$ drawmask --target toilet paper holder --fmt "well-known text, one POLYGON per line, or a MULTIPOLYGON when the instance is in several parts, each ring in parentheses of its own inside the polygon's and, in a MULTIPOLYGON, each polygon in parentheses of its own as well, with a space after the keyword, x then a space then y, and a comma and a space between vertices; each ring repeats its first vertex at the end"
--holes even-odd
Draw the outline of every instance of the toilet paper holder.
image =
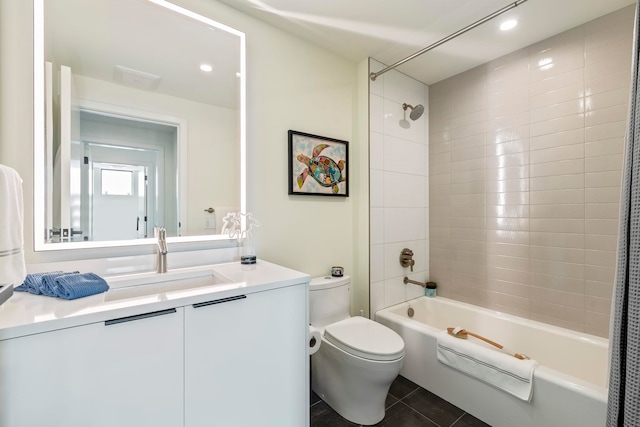
POLYGON ((309 355, 312 355, 318 351, 321 344, 321 335, 320 331, 313 327, 314 326, 309 325, 309 333, 308 337, 309 355))

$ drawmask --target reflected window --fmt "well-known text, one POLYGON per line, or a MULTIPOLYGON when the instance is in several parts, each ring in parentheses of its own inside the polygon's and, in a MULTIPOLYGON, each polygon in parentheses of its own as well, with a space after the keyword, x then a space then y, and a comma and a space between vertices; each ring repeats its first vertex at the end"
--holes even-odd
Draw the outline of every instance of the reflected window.
POLYGON ((102 195, 109 195, 128 196, 132 194, 133 175, 132 171, 120 170, 114 170, 102 169, 101 174, 101 191, 102 195))

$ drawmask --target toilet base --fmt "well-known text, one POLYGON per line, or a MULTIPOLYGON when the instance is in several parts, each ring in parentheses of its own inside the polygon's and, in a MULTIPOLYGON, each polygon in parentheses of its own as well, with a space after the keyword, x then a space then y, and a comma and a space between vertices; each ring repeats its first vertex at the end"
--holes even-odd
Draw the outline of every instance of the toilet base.
POLYGON ((398 359, 390 361, 377 361, 364 359, 345 352, 323 338, 319 351, 312 356, 312 388, 315 393, 344 418, 354 423, 365 425, 373 425, 384 419, 386 398, 391 384, 398 374, 403 364, 404 355, 398 359))

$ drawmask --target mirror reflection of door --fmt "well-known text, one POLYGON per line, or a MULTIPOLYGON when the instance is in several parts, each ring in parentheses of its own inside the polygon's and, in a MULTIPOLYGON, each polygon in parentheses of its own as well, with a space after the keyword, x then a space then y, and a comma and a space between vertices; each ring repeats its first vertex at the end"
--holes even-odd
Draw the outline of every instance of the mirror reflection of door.
POLYGON ((88 225, 88 237, 93 240, 108 240, 113 239, 122 240, 149 237, 151 225, 155 223, 154 207, 157 190, 157 169, 156 162, 157 152, 150 150, 133 151, 122 147, 114 147, 94 146, 86 160, 87 175, 92 175, 88 183, 87 199, 81 212, 81 222, 88 225), (110 162, 101 162, 107 157, 110 162))
POLYGON ((120 165, 93 163, 93 195, 90 227, 90 234, 94 240, 104 240, 111 238, 120 240, 147 237, 147 214, 149 210, 146 205, 147 195, 147 189, 145 184, 146 170, 145 166, 129 165, 120 165))
POLYGON ((151 237, 154 225, 163 226, 177 234, 178 229, 176 197, 159 189, 168 187, 176 195, 177 187, 176 167, 177 159, 177 127, 170 125, 83 110, 80 113, 80 137, 82 147, 79 151, 81 168, 79 203, 77 208, 72 205, 72 218, 79 218, 80 227, 83 231, 82 238, 90 241, 124 240, 151 237))

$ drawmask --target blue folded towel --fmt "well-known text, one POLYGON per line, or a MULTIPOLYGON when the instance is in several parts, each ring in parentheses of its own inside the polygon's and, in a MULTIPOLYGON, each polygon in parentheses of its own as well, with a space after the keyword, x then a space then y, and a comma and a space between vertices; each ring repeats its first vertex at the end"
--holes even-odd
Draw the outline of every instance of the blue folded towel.
POLYGON ((35 273, 27 274, 23 283, 23 284, 14 288, 15 291, 24 292, 29 292, 33 294, 38 295, 43 294, 42 290, 43 286, 42 278, 46 275, 59 275, 64 273, 61 271, 55 271, 53 272, 35 273))
POLYGON ((87 273, 55 271, 54 272, 34 273, 27 275, 23 284, 13 289, 22 292, 29 292, 36 295, 42 295, 61 298, 71 300, 107 291, 109 287, 105 280, 93 273, 87 273))
POLYGON ((76 271, 74 272, 55 272, 43 274, 41 278, 41 285, 40 292, 44 295, 52 297, 57 297, 56 290, 55 279, 61 276, 71 274, 76 274, 80 272, 76 271))
POLYGON ((64 299, 71 300, 105 292, 109 289, 109 287, 105 280, 99 276, 93 273, 74 273, 57 276, 54 280, 54 289, 56 296, 64 299))

